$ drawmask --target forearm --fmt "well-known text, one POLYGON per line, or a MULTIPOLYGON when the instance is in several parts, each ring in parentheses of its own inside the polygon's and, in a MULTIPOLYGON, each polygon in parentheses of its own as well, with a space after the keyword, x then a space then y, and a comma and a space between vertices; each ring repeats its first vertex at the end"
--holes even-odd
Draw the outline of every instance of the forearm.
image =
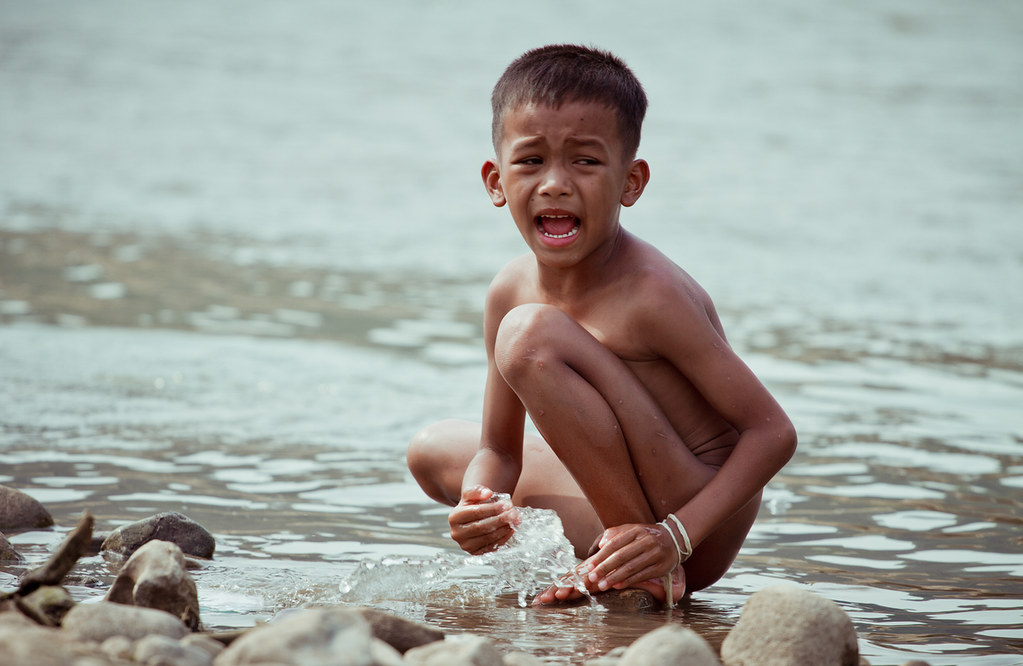
POLYGON ((755 498, 791 457, 795 449, 795 431, 789 426, 767 430, 748 430, 742 433, 731 454, 717 473, 701 491, 675 513, 685 527, 694 547, 704 540, 716 529, 755 498))
POLYGON ((497 492, 511 494, 515 489, 521 470, 521 463, 508 455, 490 448, 481 447, 467 467, 461 486, 463 491, 476 486, 483 486, 497 492))

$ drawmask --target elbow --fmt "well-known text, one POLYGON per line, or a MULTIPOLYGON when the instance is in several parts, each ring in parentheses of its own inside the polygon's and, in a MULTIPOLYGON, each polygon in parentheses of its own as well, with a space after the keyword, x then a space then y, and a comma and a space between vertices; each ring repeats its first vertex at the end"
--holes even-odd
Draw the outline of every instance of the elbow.
POLYGON ((797 446, 797 434, 795 429, 791 422, 786 418, 783 426, 779 427, 774 434, 776 444, 780 460, 780 467, 789 462, 795 453, 797 446))

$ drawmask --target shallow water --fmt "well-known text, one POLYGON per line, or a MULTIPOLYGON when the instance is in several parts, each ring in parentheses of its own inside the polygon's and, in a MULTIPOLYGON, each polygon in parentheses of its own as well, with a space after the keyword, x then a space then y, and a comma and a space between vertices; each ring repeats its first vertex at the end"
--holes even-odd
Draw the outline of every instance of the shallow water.
MULTIPOLYGON (((60 528, 11 535, 33 564, 89 509, 103 530, 162 510, 181 510, 217 535, 217 557, 197 573, 204 624, 211 628, 243 627, 300 604, 353 602, 340 588, 373 562, 386 585, 357 599, 453 630, 481 631, 554 663, 581 663, 668 621, 685 623, 719 644, 751 592, 779 581, 806 586, 849 611, 872 664, 897 664, 919 655, 934 665, 1023 663, 1023 134, 1022 11, 1015 2, 785 2, 775 3, 654 3, 625 18, 614 5, 517 3, 513 8, 406 2, 391 12, 365 5, 307 2, 257 8, 235 2, 156 5, 0 1, 0 423, 0 482, 21 488, 48 504, 60 528), (800 450, 767 491, 759 520, 729 576, 670 614, 521 608, 516 594, 478 595, 478 581, 411 595, 408 571, 458 555, 445 535, 446 510, 425 500, 403 466, 404 443, 418 427, 438 417, 478 418, 483 374, 479 311, 489 275, 522 248, 505 211, 490 209, 476 174, 488 151, 488 89, 507 61, 529 46, 560 40, 591 42, 617 50, 642 77, 652 101, 642 149, 655 178, 624 224, 684 265, 714 295, 731 341, 787 409, 800 432, 800 450)), ((112 573, 99 557, 80 565, 97 583, 73 588, 80 600, 102 595, 112 573)), ((12 586, 19 567, 0 570, 0 587, 12 586)))

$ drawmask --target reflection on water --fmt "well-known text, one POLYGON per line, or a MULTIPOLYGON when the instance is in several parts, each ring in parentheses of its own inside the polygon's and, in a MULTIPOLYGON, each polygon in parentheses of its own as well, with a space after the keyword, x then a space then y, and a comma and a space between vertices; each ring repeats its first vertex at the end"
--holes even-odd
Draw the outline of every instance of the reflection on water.
MULTIPOLYGON (((802 585, 837 602, 854 618, 863 653, 877 666, 920 657, 933 664, 1016 664, 1023 652, 1023 202, 1023 85, 1022 12, 1011 0, 861 3, 674 3, 622 18, 613 4, 590 3, 584 13, 527 0, 508 8, 405 2, 396 14, 369 4, 301 2, 302 11, 234 3, 179 3, 179 12, 118 0, 75 5, 0 2, 0 146, 0 479, 46 502, 60 527, 9 535, 29 563, 0 570, 0 588, 43 559, 87 508, 103 531, 160 511, 181 510, 216 534, 218 555, 196 572, 204 623, 211 628, 244 627, 298 605, 367 602, 452 631, 477 631, 558 664, 603 654, 666 621, 685 623, 719 645, 751 592, 778 582, 802 585), (463 562, 447 535, 446 510, 425 498, 404 469, 404 443, 421 425, 440 417, 478 418, 484 374, 480 312, 489 275, 521 246, 504 212, 489 209, 474 166, 489 154, 487 94, 501 67, 526 46, 567 39, 602 44, 621 52, 642 77, 653 100, 642 147, 655 179, 624 222, 689 269, 714 294, 730 339, 793 417, 801 438, 797 455, 767 489, 758 521, 730 574, 671 613, 626 614, 589 607, 524 609, 512 588, 482 595, 478 577, 412 595, 403 564, 463 562), (523 24, 531 9, 552 14, 545 26, 523 24), (367 571, 378 571, 379 593, 366 593, 367 571)), ((101 557, 81 562, 74 597, 100 597, 114 576, 101 557)))

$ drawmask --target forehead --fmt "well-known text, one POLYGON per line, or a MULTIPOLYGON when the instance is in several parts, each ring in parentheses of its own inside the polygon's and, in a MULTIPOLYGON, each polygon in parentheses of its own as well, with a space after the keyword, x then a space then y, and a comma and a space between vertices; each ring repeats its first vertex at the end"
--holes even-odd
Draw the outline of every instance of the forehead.
POLYGON ((597 142, 605 144, 610 149, 619 149, 622 141, 618 116, 613 108, 598 102, 572 101, 556 107, 547 104, 525 103, 508 109, 503 116, 501 144, 509 148, 523 142, 543 141, 549 143, 561 143, 569 141, 597 142))

